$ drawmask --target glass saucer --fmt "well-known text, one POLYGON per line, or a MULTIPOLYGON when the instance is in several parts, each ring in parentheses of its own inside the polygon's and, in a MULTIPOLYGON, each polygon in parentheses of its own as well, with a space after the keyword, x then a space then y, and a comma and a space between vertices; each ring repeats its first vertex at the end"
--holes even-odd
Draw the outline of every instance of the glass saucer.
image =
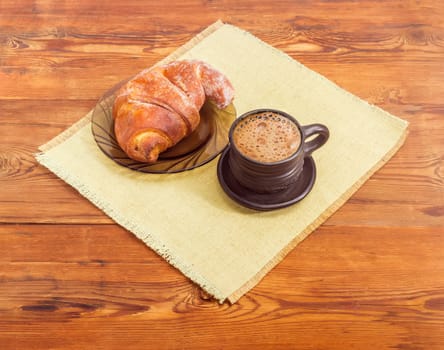
POLYGON ((113 105, 118 89, 129 80, 125 80, 118 84, 107 92, 98 102, 93 111, 92 118, 92 133, 98 146, 103 152, 107 156, 118 164, 136 171, 148 173, 175 173, 193 169, 207 163, 216 157, 225 148, 228 143, 228 136, 229 128, 236 117, 236 113, 233 103, 222 110, 218 109, 212 102, 206 101, 200 111, 201 120, 196 130, 173 147, 162 153, 156 163, 152 164, 148 164, 136 161, 128 157, 118 144, 114 132, 114 122, 112 114, 113 105))

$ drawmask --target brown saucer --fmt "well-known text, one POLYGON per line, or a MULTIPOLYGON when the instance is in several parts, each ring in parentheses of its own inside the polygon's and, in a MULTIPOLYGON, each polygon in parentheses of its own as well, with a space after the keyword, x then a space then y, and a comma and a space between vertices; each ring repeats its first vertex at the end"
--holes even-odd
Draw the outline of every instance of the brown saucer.
POLYGON ((118 144, 114 132, 114 119, 112 115, 113 106, 117 91, 127 81, 123 81, 105 93, 94 108, 91 120, 91 127, 93 136, 100 150, 113 161, 120 165, 136 171, 147 173, 175 173, 193 169, 209 162, 222 152, 228 143, 228 135, 229 129, 236 116, 236 112, 233 103, 221 110, 209 101, 205 102, 200 111, 200 122, 195 131, 176 145, 160 155, 159 160, 153 164, 142 163, 129 158, 118 144))
POLYGON ((256 193, 240 185, 234 177, 231 172, 228 160, 229 154, 229 147, 227 147, 222 154, 218 162, 217 173, 219 181, 226 194, 234 200, 247 208, 264 211, 287 207, 300 201, 312 190, 316 177, 316 167, 313 158, 310 156, 305 158, 302 172, 298 181, 287 188, 286 189, 268 194, 256 193))

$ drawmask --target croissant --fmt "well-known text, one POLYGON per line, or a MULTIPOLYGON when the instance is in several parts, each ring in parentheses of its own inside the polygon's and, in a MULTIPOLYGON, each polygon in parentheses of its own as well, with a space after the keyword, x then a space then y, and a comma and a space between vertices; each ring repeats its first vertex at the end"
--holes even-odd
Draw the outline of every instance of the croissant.
POLYGON ((157 161, 160 153, 175 145, 195 130, 200 121, 199 111, 207 97, 213 101, 218 108, 223 109, 232 102, 234 95, 234 89, 227 77, 206 63, 198 60, 182 60, 144 70, 129 81, 117 92, 113 107, 114 129, 117 141, 120 146, 129 157, 138 161, 152 164, 157 161))

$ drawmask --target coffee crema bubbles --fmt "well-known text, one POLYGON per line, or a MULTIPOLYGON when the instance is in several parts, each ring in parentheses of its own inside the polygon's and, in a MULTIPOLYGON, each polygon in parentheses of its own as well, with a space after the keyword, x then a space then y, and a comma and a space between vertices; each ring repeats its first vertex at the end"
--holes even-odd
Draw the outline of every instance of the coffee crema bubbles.
POLYGON ((264 112, 250 115, 239 121, 233 131, 232 137, 236 148, 245 156, 253 160, 264 163, 270 163, 280 161, 288 158, 298 150, 301 142, 301 135, 298 126, 291 120, 279 114, 272 112, 264 112))

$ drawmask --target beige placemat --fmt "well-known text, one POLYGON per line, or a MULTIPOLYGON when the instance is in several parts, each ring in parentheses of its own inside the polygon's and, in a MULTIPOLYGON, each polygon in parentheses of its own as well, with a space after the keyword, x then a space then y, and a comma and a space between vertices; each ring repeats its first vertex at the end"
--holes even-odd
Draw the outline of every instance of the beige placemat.
POLYGON ((129 230, 187 276, 220 301, 227 299, 233 303, 250 289, 292 249, 336 210, 380 167, 393 155, 403 142, 406 134, 407 122, 363 101, 279 51, 239 28, 218 21, 163 61, 179 58, 196 58, 204 60, 215 66, 230 78, 236 90, 235 106, 239 114, 251 109, 266 107, 281 109, 295 116, 304 124, 318 122, 326 124, 332 133, 330 139, 324 147, 314 153, 317 169, 317 180, 311 193, 301 202, 291 207, 269 212, 257 212, 243 208, 229 199, 219 186, 216 174, 217 159, 197 169, 177 174, 160 175, 138 173, 117 165, 99 150, 91 134, 90 113, 65 132, 41 147, 41 153, 37 155, 38 161, 76 189, 118 223, 129 230))

